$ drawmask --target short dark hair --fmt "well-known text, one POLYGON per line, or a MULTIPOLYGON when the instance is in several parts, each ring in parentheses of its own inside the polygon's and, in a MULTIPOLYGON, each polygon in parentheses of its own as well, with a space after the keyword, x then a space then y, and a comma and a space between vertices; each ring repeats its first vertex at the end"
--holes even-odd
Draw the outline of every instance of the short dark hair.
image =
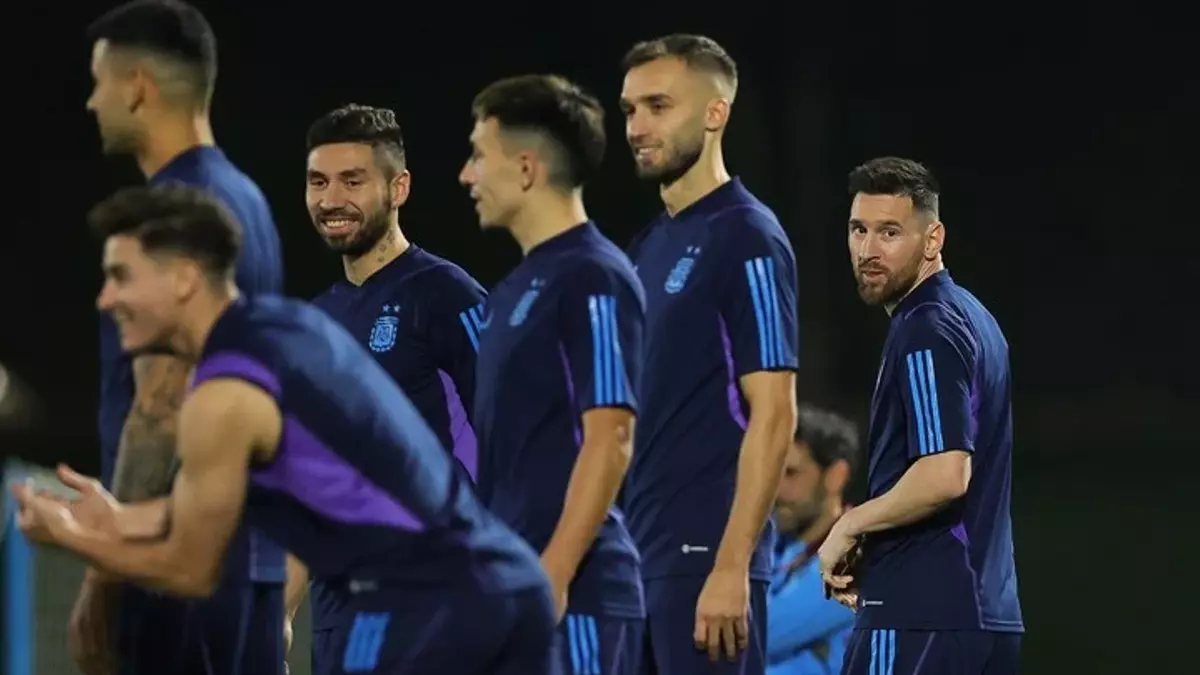
POLYGON ((472 107, 475 118, 480 121, 494 117, 503 130, 533 133, 541 136, 554 145, 561 156, 550 162, 550 181, 559 187, 574 188, 582 185, 600 170, 607 144, 604 123, 604 110, 598 100, 579 86, 560 76, 535 74, 510 77, 490 84, 475 97, 472 107))
POLYGON ((123 188, 91 209, 87 217, 91 230, 102 239, 120 235, 136 238, 147 254, 168 253, 194 259, 212 278, 226 278, 233 274, 240 249, 242 236, 241 227, 231 212, 206 191, 185 184, 169 183, 152 186, 138 186, 123 188))
POLYGON ((814 460, 823 470, 827 469, 840 459, 846 461, 852 472, 857 465, 859 457, 859 434, 856 426, 849 420, 835 413, 806 404, 800 404, 798 411, 798 421, 795 442, 807 445, 814 460))
POLYGON ((717 75, 728 81, 732 89, 736 92, 738 81, 738 69, 735 61, 721 45, 711 38, 702 35, 688 34, 673 34, 640 42, 635 45, 627 52, 622 61, 623 70, 627 71, 658 59, 671 57, 681 59, 690 69, 717 75))
POLYGON ((351 103, 332 110, 321 116, 309 127, 306 138, 308 151, 323 145, 338 143, 359 143, 371 146, 377 155, 385 174, 390 179, 406 169, 406 154, 403 136, 394 111, 387 108, 367 106, 351 103))
POLYGON ((105 39, 115 47, 144 51, 154 56, 174 60, 189 70, 188 82, 195 96, 207 103, 215 84, 217 72, 217 44, 215 35, 207 19, 197 8, 180 0, 133 0, 109 11, 98 18, 89 26, 87 33, 90 43, 105 39))
POLYGON ((923 211, 937 217, 939 209, 939 185, 933 173, 922 164, 914 160, 896 157, 880 157, 865 162, 850 172, 848 179, 848 191, 851 196, 858 194, 906 196, 911 198, 915 210, 923 211))

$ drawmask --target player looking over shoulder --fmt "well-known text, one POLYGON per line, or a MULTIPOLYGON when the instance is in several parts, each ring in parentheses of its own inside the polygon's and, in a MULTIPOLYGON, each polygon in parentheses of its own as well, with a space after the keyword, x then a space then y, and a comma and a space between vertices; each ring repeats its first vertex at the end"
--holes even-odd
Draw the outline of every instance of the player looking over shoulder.
POLYGON ((891 318, 872 402, 868 438, 868 499, 839 518, 819 551, 823 579, 833 594, 858 612, 843 671, 847 675, 919 671, 935 675, 1013 675, 1017 673, 1023 620, 1017 590, 1010 510, 1012 474, 1011 382, 1007 342, 996 320, 975 296, 952 280, 942 261, 947 229, 939 217, 939 189, 933 176, 921 163, 887 156, 867 162, 850 173, 849 253, 860 297, 869 305, 882 307, 891 318), (847 557, 862 542, 858 564, 848 564, 847 557))

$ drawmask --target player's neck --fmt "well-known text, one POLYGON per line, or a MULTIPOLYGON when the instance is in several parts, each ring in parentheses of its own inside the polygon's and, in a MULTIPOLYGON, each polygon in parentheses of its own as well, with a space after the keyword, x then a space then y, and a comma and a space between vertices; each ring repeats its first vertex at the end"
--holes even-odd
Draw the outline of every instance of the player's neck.
POLYGON ((345 275, 349 282, 359 287, 369 278, 408 250, 412 244, 406 238, 395 217, 394 217, 386 233, 369 251, 357 257, 343 256, 343 263, 345 275))
POLYGON ((182 115, 168 115, 158 123, 150 126, 145 145, 137 155, 136 160, 141 171, 148 180, 174 159, 185 152, 197 147, 215 145, 215 139, 207 113, 182 115))
POLYGON ((225 311, 236 301, 241 294, 231 280, 222 289, 209 289, 195 297, 182 324, 182 329, 177 339, 176 349, 179 356, 185 360, 194 363, 198 361, 213 327, 225 311))
POLYGON ((694 165, 681 177, 671 184, 660 186, 660 195, 668 214, 672 217, 726 183, 731 179, 724 162, 720 143, 717 141, 708 146, 694 165))
POLYGON ((526 206, 509 227, 511 234, 525 254, 540 244, 588 220, 587 214, 583 204, 581 189, 575 189, 568 196, 547 190, 545 194, 532 198, 530 204, 526 206))
POLYGON ((923 260, 921 265, 918 270, 917 279, 904 295, 897 299, 895 302, 887 304, 884 307, 889 317, 891 316, 898 305, 928 279, 939 272, 945 269, 941 254, 932 260, 923 260))

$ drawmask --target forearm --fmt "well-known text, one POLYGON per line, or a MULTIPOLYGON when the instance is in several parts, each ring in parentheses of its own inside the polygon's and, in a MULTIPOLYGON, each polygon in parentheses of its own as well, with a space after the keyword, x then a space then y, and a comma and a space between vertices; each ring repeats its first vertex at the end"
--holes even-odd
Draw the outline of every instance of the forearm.
POLYGON ((161 539, 169 534, 170 524, 170 497, 160 497, 132 504, 123 505, 117 513, 117 529, 123 538, 131 540, 146 540, 161 539))
POLYGON ((734 499, 715 562, 716 567, 743 569, 748 567, 775 498, 781 478, 784 460, 794 432, 794 417, 779 413, 768 415, 751 414, 740 450, 734 499))
POLYGON ((945 478, 927 469, 931 466, 922 466, 923 460, 916 463, 906 471, 892 488, 885 493, 850 510, 843 517, 846 534, 853 536, 888 530, 912 524, 927 518, 945 507, 961 496, 966 487, 964 482, 962 491, 955 486, 948 487, 945 478))
POLYGON ((552 558, 573 573, 595 540, 618 493, 630 461, 630 452, 627 444, 590 442, 585 438, 568 484, 563 509, 552 537, 543 554, 543 558, 552 558))
POLYGON ((186 390, 187 365, 177 359, 161 356, 143 356, 134 363, 137 394, 124 426, 119 443, 112 488, 113 495, 122 502, 138 502, 169 494, 176 465, 176 440, 179 410, 186 390))
POLYGON ((74 529, 57 537, 61 545, 88 560, 99 573, 98 580, 111 581, 111 577, 118 577, 148 588, 182 596, 205 597, 211 593, 212 583, 210 575, 199 572, 199 567, 177 555, 170 541, 148 542, 136 542, 99 535, 87 530, 74 529))
POLYGON ((289 620, 294 618, 308 592, 310 580, 307 568, 293 555, 288 553, 286 561, 285 609, 289 620))

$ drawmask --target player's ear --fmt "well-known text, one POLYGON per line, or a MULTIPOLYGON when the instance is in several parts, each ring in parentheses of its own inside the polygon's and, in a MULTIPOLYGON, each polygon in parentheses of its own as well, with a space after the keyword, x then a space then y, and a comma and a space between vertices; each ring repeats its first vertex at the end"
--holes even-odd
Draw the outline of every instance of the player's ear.
POLYGON ((128 80, 124 88, 125 104, 130 113, 136 113, 147 101, 153 95, 157 95, 157 87, 151 75, 146 67, 140 63, 133 65, 128 80))
POLYGON ((394 177, 390 183, 391 206, 393 209, 402 206, 407 200, 410 194, 411 180, 411 175, 408 170, 404 170, 394 177))
POLYGON ((185 300, 193 296, 207 280, 205 273, 198 262, 188 259, 178 259, 172 267, 171 280, 173 293, 180 301, 185 300))
POLYGON ((535 184, 537 175, 540 171, 544 171, 545 167, 532 152, 526 151, 521 151, 517 157, 520 168, 521 176, 521 186, 523 191, 527 191, 535 184))
POLYGON ((945 228, 943 224, 940 220, 935 220, 927 226, 927 236, 925 242, 924 258, 928 260, 934 260, 941 252, 945 242, 945 228))
POLYGON ((843 459, 838 459, 831 464, 824 472, 824 486, 827 492, 833 494, 843 494, 849 484, 851 473, 849 463, 843 459))
POLYGON ((706 110, 705 127, 707 132, 717 132, 723 129, 726 125, 729 118, 731 107, 731 103, 727 98, 721 97, 710 100, 706 110))

